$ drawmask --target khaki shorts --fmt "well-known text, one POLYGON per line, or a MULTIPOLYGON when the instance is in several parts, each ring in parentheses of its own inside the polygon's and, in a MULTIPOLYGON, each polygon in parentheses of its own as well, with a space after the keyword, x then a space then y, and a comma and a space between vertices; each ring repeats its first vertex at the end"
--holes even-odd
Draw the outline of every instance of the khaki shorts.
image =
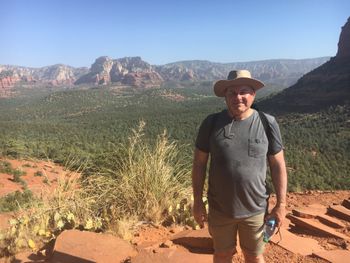
POLYGON ((215 210, 209 209, 208 223, 209 227, 209 232, 213 239, 214 249, 216 252, 220 252, 229 250, 233 249, 236 253, 237 236, 238 231, 240 247, 243 251, 251 255, 258 256, 263 253, 265 244, 262 237, 264 221, 264 212, 247 218, 237 219, 230 218, 215 210))

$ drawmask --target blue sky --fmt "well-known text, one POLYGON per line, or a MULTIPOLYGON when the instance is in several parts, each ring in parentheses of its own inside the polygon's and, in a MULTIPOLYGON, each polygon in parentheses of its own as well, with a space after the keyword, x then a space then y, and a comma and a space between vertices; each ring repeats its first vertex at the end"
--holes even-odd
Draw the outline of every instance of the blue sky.
POLYGON ((6 64, 39 67, 61 63, 73 66, 90 66, 97 57, 106 55, 115 58, 130 56, 140 56, 149 63, 159 65, 182 60, 209 60, 215 62, 235 62, 283 58, 300 59, 335 55, 341 29, 350 15, 350 0, 257 0, 253 1, 217 0, 176 0, 170 1, 164 0, 100 1, 78 0, 0 0, 0 64, 6 64))

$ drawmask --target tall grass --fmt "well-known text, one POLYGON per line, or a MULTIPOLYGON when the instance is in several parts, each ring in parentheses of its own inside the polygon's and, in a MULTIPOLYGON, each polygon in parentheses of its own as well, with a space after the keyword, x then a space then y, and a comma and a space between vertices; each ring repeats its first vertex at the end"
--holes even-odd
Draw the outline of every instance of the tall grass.
POLYGON ((144 221, 151 221, 155 223, 159 223, 167 217, 166 210, 171 206, 173 206, 182 200, 190 197, 190 170, 189 159, 181 154, 181 148, 174 142, 169 142, 166 132, 158 136, 154 145, 144 141, 144 129, 145 123, 141 121, 137 129, 133 129, 126 145, 122 145, 124 154, 115 160, 116 170, 109 171, 108 175, 102 175, 90 177, 89 183, 85 188, 90 195, 96 196, 96 206, 102 209, 111 215, 112 221, 126 216, 135 217, 139 220, 144 221))

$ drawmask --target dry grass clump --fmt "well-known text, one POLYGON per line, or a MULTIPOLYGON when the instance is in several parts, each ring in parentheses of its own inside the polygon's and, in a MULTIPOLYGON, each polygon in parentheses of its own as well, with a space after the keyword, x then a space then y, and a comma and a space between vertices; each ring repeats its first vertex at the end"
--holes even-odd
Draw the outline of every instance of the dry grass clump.
POLYGON ((144 141, 144 135, 143 130, 146 123, 140 122, 138 129, 132 130, 132 134, 128 139, 127 145, 124 145, 124 155, 118 160, 116 160, 116 170, 110 172, 108 176, 104 175, 94 176, 89 179, 89 183, 85 188, 89 194, 95 196, 96 206, 100 208, 111 216, 110 219, 113 220, 126 216, 135 217, 142 221, 151 221, 157 224, 166 218, 166 211, 170 206, 175 205, 185 198, 188 198, 190 194, 190 172, 188 163, 181 157, 179 149, 175 142, 169 142, 165 132, 157 138, 154 147, 144 141))

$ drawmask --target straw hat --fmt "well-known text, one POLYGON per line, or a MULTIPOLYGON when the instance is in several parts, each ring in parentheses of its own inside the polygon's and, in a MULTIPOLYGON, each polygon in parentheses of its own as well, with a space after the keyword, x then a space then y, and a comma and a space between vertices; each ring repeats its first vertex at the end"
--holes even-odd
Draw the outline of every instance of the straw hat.
POLYGON ((214 91, 215 95, 219 97, 223 97, 225 96, 225 92, 228 87, 240 85, 250 86, 251 87, 255 90, 257 90, 265 86, 262 82, 251 77, 251 73, 247 70, 235 70, 230 72, 227 78, 227 80, 220 80, 215 83, 214 87, 214 91))

